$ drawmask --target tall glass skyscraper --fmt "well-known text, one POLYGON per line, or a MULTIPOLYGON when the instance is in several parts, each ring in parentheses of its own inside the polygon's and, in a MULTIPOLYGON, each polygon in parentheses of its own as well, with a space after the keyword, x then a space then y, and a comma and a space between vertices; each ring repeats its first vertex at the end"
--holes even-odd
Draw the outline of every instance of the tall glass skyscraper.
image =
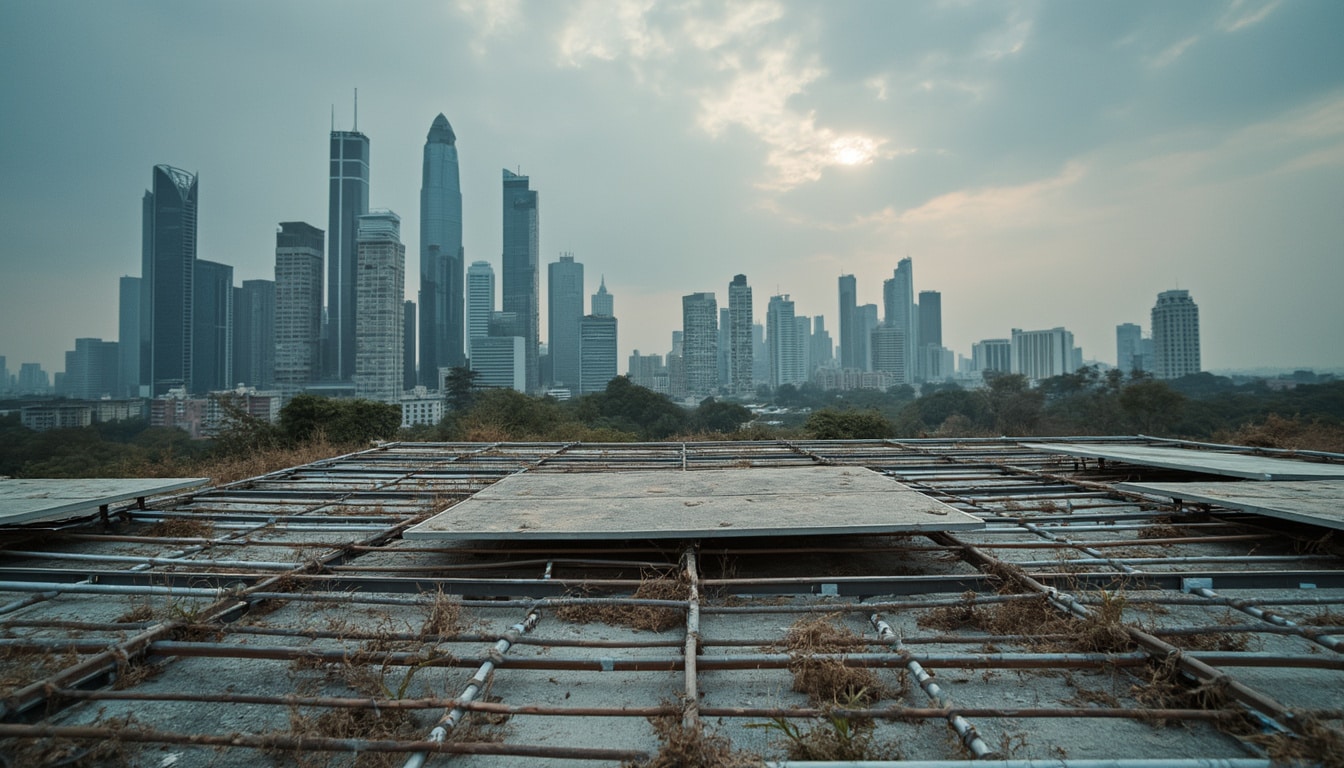
POLYGON ((141 369, 143 382, 149 384, 152 396, 164 395, 170 389, 190 386, 193 369, 193 309, 196 257, 198 176, 167 165, 156 165, 153 170, 151 189, 144 194, 142 225, 142 283, 141 288, 142 328, 148 331, 142 339, 141 369))
POLYGON ((729 308, 729 328, 728 332, 729 358, 727 385, 731 393, 739 395, 749 395, 754 392, 753 375, 754 358, 752 333, 753 319, 752 292, 745 275, 739 274, 734 277, 728 288, 729 308))
POLYGON ((538 192, 529 189, 529 178, 503 169, 502 278, 502 311, 515 313, 519 319, 525 346, 525 384, 527 392, 536 393, 540 388, 538 359, 539 333, 539 217, 538 192))
POLYGON ((341 380, 352 380, 355 370, 356 241, 359 217, 369 212, 369 193, 370 145, 368 137, 356 131, 332 131, 330 137, 329 223, 327 234, 328 257, 327 340, 324 368, 329 377, 341 380))
POLYGON ((564 254, 555 262, 548 264, 548 347, 552 368, 552 384, 578 390, 580 383, 580 325, 584 315, 584 279, 583 264, 575 261, 573 254, 564 254))
POLYGON ((190 392, 200 394, 232 388, 235 384, 233 368, 233 325, 234 319, 233 266, 205 260, 196 260, 192 313, 193 341, 193 359, 190 392))
POLYGON ((466 281, 467 309, 467 333, 469 339, 482 338, 489 335, 489 320, 495 309, 495 278, 493 269, 487 261, 475 261, 468 267, 466 281))
POLYGON ((321 324, 324 232, 304 222, 282 222, 276 236, 275 275, 275 382, 288 389, 310 383, 320 377, 320 354, 319 347, 321 324))
POLYGON ((841 275, 838 280, 839 292, 839 326, 841 367, 863 369, 865 365, 863 353, 864 345, 857 320, 856 278, 852 275, 841 275))
POLYGON ((405 248, 400 239, 400 219, 393 211, 373 211, 359 218, 356 245, 359 266, 356 291, 355 371, 353 377, 357 396, 382 402, 394 403, 399 402, 403 389, 404 279, 405 248))
POLYGON ((437 389, 437 368, 462 365, 465 361, 464 344, 464 263, 462 209, 459 168, 455 134, 447 118, 441 112, 433 121, 423 151, 420 230, 419 351, 421 384, 437 389))

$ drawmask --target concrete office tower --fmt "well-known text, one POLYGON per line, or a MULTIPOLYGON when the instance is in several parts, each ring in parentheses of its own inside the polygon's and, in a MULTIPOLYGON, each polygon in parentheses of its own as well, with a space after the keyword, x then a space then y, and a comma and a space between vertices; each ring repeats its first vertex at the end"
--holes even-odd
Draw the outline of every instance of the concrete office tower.
POLYGON ((464 335, 464 262, 462 201, 455 133, 444 114, 439 114, 433 121, 423 150, 422 183, 420 198, 420 235, 419 346, 420 384, 436 390, 438 368, 462 365, 465 358, 464 335))
POLYGON ((603 391, 611 380, 617 376, 617 319, 611 316, 591 314, 581 318, 580 329, 580 349, 581 361, 578 391, 580 395, 603 391))
POLYGON ((151 189, 144 194, 142 217, 141 352, 141 384, 148 385, 151 396, 166 394, 169 389, 186 387, 191 384, 193 363, 192 309, 196 260, 198 177, 187 172, 164 164, 153 168, 151 189))
POLYGON ((1075 368, 1074 342, 1072 333, 1061 327, 1046 330, 1028 331, 1012 329, 1011 341, 1012 347, 1012 373, 1024 374, 1032 382, 1072 372, 1075 368))
POLYGON ((773 389, 786 384, 797 385, 806 380, 799 359, 798 327, 794 314, 794 302, 786 295, 771 296, 767 307, 766 326, 766 341, 769 352, 770 376, 770 384, 773 389))
MULTIPOLYGON (((417 385, 416 354, 417 306, 415 302, 406 299, 403 303, 403 389, 409 391, 417 385)), ((437 371, 430 376, 436 381, 427 386, 437 390, 440 386, 437 380, 437 371)))
POLYGON ((322 309, 324 232, 304 222, 282 222, 276 236, 275 279, 275 327, 274 380, 276 384, 289 389, 301 387, 321 378, 320 349, 322 309))
POLYGON ((872 364, 871 335, 873 330, 879 327, 878 308, 876 304, 866 304, 857 308, 856 315, 856 330, 861 336, 859 342, 858 368, 867 371, 874 370, 872 364))
POLYGON ((614 317, 614 297, 607 290, 605 284, 605 278, 603 275, 598 291, 591 296, 591 314, 603 317, 614 317))
POLYGON ((854 275, 840 275, 839 280, 839 324, 840 362, 842 368, 857 369, 866 369, 866 360, 863 352, 865 345, 861 331, 857 326, 858 316, 856 293, 856 281, 854 275))
POLYGON ((525 391, 532 393, 540 391, 539 364, 539 210, 538 192, 529 189, 529 177, 515 174, 503 169, 503 195, 502 310, 516 314, 522 323, 526 362, 525 377, 525 391))
POLYGON ((913 362, 916 358, 917 336, 917 308, 914 300, 912 259, 908 258, 899 260, 892 279, 884 282, 884 324, 902 332, 906 346, 904 358, 907 362, 905 369, 905 383, 913 383, 916 377, 913 362))
POLYGON ((234 290, 234 308, 233 349, 234 381, 260 389, 270 389, 274 383, 275 353, 275 282, 267 280, 247 280, 234 290))
POLYGON ((0 355, 0 393, 8 393, 13 387, 11 379, 11 375, 7 367, 7 361, 5 355, 0 355))
POLYGON ((400 240, 400 218, 392 211, 377 211, 359 217, 356 244, 357 269, 356 292, 355 363, 354 384, 357 397, 389 403, 399 403, 402 394, 403 360, 405 247, 400 240))
POLYGON ((752 350, 753 358, 752 375, 753 385, 757 387, 769 385, 770 377, 769 354, 765 338, 765 326, 761 323, 752 323, 752 350))
POLYGON ((719 386, 717 375, 717 330, 718 310, 715 295, 711 292, 700 292, 683 296, 683 320, 682 363, 684 371, 686 393, 694 397, 703 397, 713 394, 719 386))
POLYGON ((75 350, 65 352, 65 368, 61 394, 72 399, 94 400, 115 396, 119 386, 118 373, 120 367, 119 343, 95 338, 80 338, 75 340, 75 350))
POLYGON ((357 250, 358 219, 369 212, 370 147, 369 138, 357 131, 357 113, 353 131, 332 131, 330 137, 330 164, 328 246, 328 278, 326 346, 323 363, 327 377, 347 382, 354 376, 356 363, 356 316, 357 250))
POLYGON ((795 322, 797 329, 796 336, 798 365, 801 372, 803 381, 807 381, 810 377, 813 366, 811 359, 812 322, 810 316, 799 316, 795 315, 795 322))
POLYGON ((558 261, 548 264, 548 347, 552 368, 551 385, 577 390, 580 383, 580 325, 584 315, 584 302, 585 298, 583 264, 575 261, 573 254, 562 254, 558 261))
POLYGON ((918 355, 916 360, 917 373, 922 380, 933 381, 946 378, 952 374, 943 361, 942 337, 941 293, 936 291, 919 291, 916 309, 917 320, 916 325, 918 355))
POLYGON ((489 320, 495 309, 495 277, 493 269, 487 261, 474 261, 468 269, 466 276, 467 316, 467 334, 469 339, 482 338, 489 335, 489 320))
MULTIPOLYGON (((118 386, 114 398, 139 397, 141 338, 141 277, 121 276, 119 283, 118 386)), ((8 385, 7 374, 0 372, 0 391, 5 391, 8 385)))
POLYGON ((754 393, 755 387, 753 377, 754 366, 752 289, 747 283, 746 275, 739 274, 734 277, 728 288, 729 327, 728 331, 729 357, 727 387, 733 395, 748 396, 754 393))
POLYGON ((1151 325, 1155 357, 1153 367, 1154 376, 1159 379, 1173 379, 1201 372, 1200 336, 1198 307, 1191 298, 1187 290, 1169 290, 1159 294, 1156 303, 1151 312, 1151 325))
POLYGON ((883 325, 874 329, 870 335, 870 345, 873 371, 892 373, 898 380, 905 381, 910 362, 905 356, 907 349, 903 331, 888 325, 883 325))
POLYGON ((1131 323, 1124 323, 1116 326, 1117 369, 1127 375, 1137 368, 1142 369, 1136 362, 1141 362, 1142 348, 1142 333, 1141 326, 1131 323))
POLYGON ((193 360, 190 393, 200 394, 232 388, 236 384, 233 366, 233 266, 198 259, 196 263, 193 296, 193 360))
POLYGON ((477 386, 484 388, 510 388, 520 392, 525 391, 525 366, 526 358, 524 337, 519 336, 487 336, 472 339, 470 343, 470 368, 478 374, 476 381, 477 386))
POLYGON ((816 315, 814 319, 810 355, 811 363, 814 368, 821 367, 832 367, 834 359, 833 344, 830 334, 825 328, 823 315, 816 315))
POLYGON ((716 368, 718 369, 716 374, 720 383, 721 391, 726 392, 731 391, 731 383, 729 375, 730 356, 731 352, 729 335, 730 323, 729 307, 722 305, 719 309, 716 368))
POLYGON ((973 370, 982 373, 989 372, 1008 373, 1012 372, 1012 343, 1010 339, 987 339, 973 344, 972 350, 973 370))

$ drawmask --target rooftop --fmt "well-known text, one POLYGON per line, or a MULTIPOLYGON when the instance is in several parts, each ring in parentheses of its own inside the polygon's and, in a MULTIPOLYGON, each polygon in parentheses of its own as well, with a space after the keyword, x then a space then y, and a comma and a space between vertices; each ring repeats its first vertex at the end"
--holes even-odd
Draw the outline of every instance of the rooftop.
POLYGON ((663 765, 685 764, 697 750, 718 756, 709 764, 807 764, 798 755, 927 767, 990 757, 1068 766, 1210 764, 1261 766, 1289 754, 1333 766, 1344 744, 1344 551, 1337 538, 1341 481, 1294 479, 1335 473, 1344 456, 1291 454, 1142 438, 1014 439, 604 444, 391 444, 222 486, 145 499, 154 482, 104 495, 0 528, 0 690, 3 694, 0 752, 13 765, 100 760, 158 766, 412 764, 597 766, 664 756, 663 765))

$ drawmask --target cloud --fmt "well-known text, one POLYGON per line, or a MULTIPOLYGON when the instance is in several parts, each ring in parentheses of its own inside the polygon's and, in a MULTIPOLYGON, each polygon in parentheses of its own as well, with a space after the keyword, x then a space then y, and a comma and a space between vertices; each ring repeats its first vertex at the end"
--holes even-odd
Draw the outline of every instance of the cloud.
MULTIPOLYGON (((1083 162, 1071 161, 1057 175, 1019 185, 992 187, 951 192, 934 198, 920 206, 895 215, 893 223, 901 227, 935 225, 958 229, 999 229, 1033 227, 1058 215, 1059 203, 1065 193, 1078 185, 1087 176, 1088 168, 1083 162)), ((882 217, 890 217, 892 212, 886 211, 882 217)))
POLYGON ((1255 2, 1248 0, 1235 0, 1231 5, 1218 23, 1218 27, 1225 32, 1237 32, 1256 25, 1263 21, 1282 4, 1282 0, 1268 0, 1264 2, 1255 2))
POLYGON ((1147 59, 1148 66, 1159 69, 1169 66, 1182 56, 1186 50, 1199 41, 1199 36, 1193 35, 1183 39, 1168 47, 1158 54, 1147 59))
POLYGON ((520 17, 520 0, 458 0, 458 10, 476 25, 475 38, 472 45, 474 52, 481 56, 485 53, 485 42, 507 30, 514 28, 520 17))
POLYGON ((623 56, 641 60, 670 53, 672 47, 661 31, 649 23, 648 15, 655 5, 654 0, 587 0, 576 8, 566 21, 558 35, 558 44, 561 60, 569 66, 578 67, 587 59, 613 61, 623 56))
POLYGON ((722 48, 730 43, 739 42, 783 17, 784 10, 781 4, 772 0, 755 0, 751 2, 732 3, 725 6, 725 12, 721 17, 689 16, 684 25, 684 30, 690 43, 698 49, 708 51, 722 48))

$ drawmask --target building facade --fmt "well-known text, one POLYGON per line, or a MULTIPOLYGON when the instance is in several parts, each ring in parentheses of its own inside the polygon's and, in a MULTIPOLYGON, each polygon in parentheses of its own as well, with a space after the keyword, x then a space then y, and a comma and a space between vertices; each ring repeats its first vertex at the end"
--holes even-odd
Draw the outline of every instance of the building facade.
POLYGON ((147 385, 151 394, 160 395, 174 388, 183 388, 191 385, 193 366, 193 330, 192 326, 196 257, 198 176, 167 165, 158 165, 153 168, 151 189, 144 194, 142 209, 141 327, 148 333, 141 341, 141 384, 147 385))
POLYGON ((728 288, 729 316, 728 341, 729 347, 727 388, 733 395, 748 396, 754 393, 755 387, 753 375, 754 355, 752 332, 753 322, 753 302, 752 291, 744 274, 735 275, 728 288))
MULTIPOLYGON (((141 313, 141 277, 123 276, 119 279, 118 366, 118 391, 115 397, 138 397, 140 393, 141 313)), ((0 370, 0 391, 7 389, 7 374, 0 370)))
POLYGON ((276 284, 269 280, 247 280, 234 290, 234 318, 233 347, 234 379, 238 383, 268 391, 274 385, 275 349, 276 284))
POLYGON ((842 368, 861 369, 867 367, 863 355, 864 344, 858 326, 858 310, 856 288, 856 278, 852 275, 841 275, 838 282, 839 288, 839 324, 840 360, 842 368))
POLYGON ((1012 328, 1011 340, 1012 352, 1012 373, 1022 374, 1033 382, 1069 373, 1076 369, 1075 360, 1073 334, 1061 327, 1045 330, 1025 331, 1012 328))
POLYGON ((551 385, 576 390, 580 388, 580 326, 584 316, 585 293, 583 264, 576 261, 573 254, 562 254, 558 261, 548 264, 548 349, 551 363, 551 385))
POLYGON ((475 261, 468 267, 466 278, 467 312, 467 339, 481 338, 489 336, 489 320, 495 309, 495 273, 488 261, 475 261))
POLYGON ((189 392, 199 394, 232 388, 234 381, 233 353, 234 307, 233 266, 197 259, 195 270, 192 314, 193 340, 193 361, 189 392))
POLYGON ((798 325, 795 316, 795 305, 788 295, 775 295, 768 300, 766 320, 766 341, 769 355, 770 375, 770 386, 775 389, 785 384, 797 385, 803 383, 806 375, 799 357, 798 325))
POLYGON ((325 371, 329 378, 349 382, 355 373, 356 296, 357 264, 356 242, 360 217, 369 212, 370 144, 368 137, 357 131, 357 122, 353 131, 332 131, 330 138, 329 216, 327 235, 328 257, 328 277, 326 349, 323 359, 325 371))
POLYGON ((65 352, 65 373, 61 395, 74 399, 85 400, 98 400, 105 397, 115 397, 119 387, 119 372, 120 368, 119 343, 95 338, 77 338, 75 342, 75 350, 65 352))
POLYGON ((873 371, 891 374, 897 382, 908 382, 907 375, 910 362, 905 356, 907 349, 903 331, 888 325, 882 325, 872 331, 870 345, 873 371))
POLYGON ((274 365, 274 382, 283 388, 298 388, 321 377, 321 335, 324 232, 304 222, 282 222, 276 235, 275 276, 274 365))
POLYGON ((1158 379, 1173 379, 1201 372, 1200 330, 1198 308, 1187 290, 1178 289, 1161 292, 1151 312, 1151 322, 1154 350, 1153 373, 1158 379))
POLYGON ((1141 326, 1131 323, 1124 323, 1116 326, 1117 367, 1123 374, 1128 374, 1137 368, 1136 361, 1141 363, 1142 345, 1142 331, 1141 326))
POLYGON ((1012 373, 1012 343, 1010 339, 987 339, 973 344, 972 349, 972 360, 973 370, 982 374, 987 372, 1012 373))
POLYGON ((918 327, 917 306, 914 299, 913 267, 911 258, 900 259, 891 280, 884 282, 884 325, 901 331, 905 346, 905 383, 912 383, 917 379, 915 367, 918 327))
POLYGON ((699 292, 683 296, 683 317, 682 358, 686 394, 695 397, 703 397, 713 394, 719 387, 717 363, 718 351, 718 310, 715 295, 711 292, 699 292))
POLYGON ((356 396, 387 403, 399 403, 403 392, 403 313, 405 249, 400 240, 400 218, 392 211, 378 211, 359 217, 356 244, 357 255, 355 361, 354 383, 356 396))
POLYGON ((502 311, 515 313, 522 323, 526 362, 525 379, 527 392, 534 393, 540 391, 539 348, 539 201, 537 192, 529 188, 530 178, 503 169, 502 261, 502 311))
POLYGON ((602 276, 599 288, 591 297, 591 314, 606 317, 614 317, 614 297, 608 291, 605 285, 605 277, 602 276))
POLYGON ((617 360, 617 321, 615 317, 591 314, 581 318, 580 329, 580 376, 577 390, 580 395, 604 391, 608 383, 618 375, 617 360))
POLYGON ((526 360, 525 339, 520 336, 487 336, 472 339, 470 350, 470 368, 478 373, 476 381, 477 386, 491 388, 510 388, 520 392, 526 392, 526 360))
POLYGON ((462 365, 465 359, 464 332, 465 319, 463 225, 459 167, 455 133, 446 117, 441 112, 433 121, 423 149, 420 226, 419 355, 422 384, 436 389, 437 368, 462 365))

